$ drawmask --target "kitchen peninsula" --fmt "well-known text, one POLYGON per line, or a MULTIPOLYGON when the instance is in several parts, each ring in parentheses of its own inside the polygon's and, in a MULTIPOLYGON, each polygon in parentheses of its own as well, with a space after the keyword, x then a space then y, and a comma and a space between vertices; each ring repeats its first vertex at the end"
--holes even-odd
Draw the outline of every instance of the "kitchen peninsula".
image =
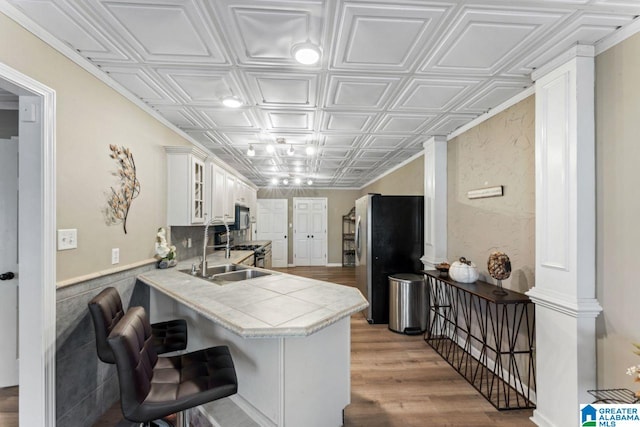
MULTIPOLYGON (((238 394, 229 399, 260 426, 315 426, 322 427, 342 425, 342 411, 350 402, 350 315, 366 308, 368 303, 356 288, 260 269, 256 271, 270 274, 250 279, 237 281, 222 285, 179 271, 191 267, 191 262, 184 262, 175 268, 144 273, 137 278, 151 288, 150 309, 152 321, 178 317, 185 318, 189 324, 189 350, 220 344, 228 345, 234 358, 239 382, 238 394)), ((224 259, 222 252, 208 256, 209 266, 236 263, 250 255, 250 251, 232 251, 232 259, 224 259)), ((208 411, 205 405, 206 416, 219 423, 224 411, 208 411)))

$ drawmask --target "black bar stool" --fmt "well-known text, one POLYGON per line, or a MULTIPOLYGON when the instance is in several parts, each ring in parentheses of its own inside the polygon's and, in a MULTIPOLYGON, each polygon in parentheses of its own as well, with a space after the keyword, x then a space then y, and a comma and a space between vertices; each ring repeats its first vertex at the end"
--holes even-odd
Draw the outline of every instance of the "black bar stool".
MULTIPOLYGON (((115 360, 107 340, 110 333, 124 315, 123 305, 118 291, 113 287, 107 287, 92 299, 88 304, 95 330, 98 357, 105 363, 115 364, 115 360)), ((155 353, 160 354, 187 349, 187 324, 184 318, 151 324, 155 353)))
MULTIPOLYGON (((227 346, 218 346, 176 356, 158 357, 154 348, 151 328, 144 307, 131 307, 115 326, 108 337, 108 341, 115 359, 119 379, 122 411, 125 418, 130 421, 143 423, 148 426, 151 421, 237 393, 237 379, 233 361, 227 346)), ((183 416, 179 418, 184 426, 188 425, 188 420, 183 416)))

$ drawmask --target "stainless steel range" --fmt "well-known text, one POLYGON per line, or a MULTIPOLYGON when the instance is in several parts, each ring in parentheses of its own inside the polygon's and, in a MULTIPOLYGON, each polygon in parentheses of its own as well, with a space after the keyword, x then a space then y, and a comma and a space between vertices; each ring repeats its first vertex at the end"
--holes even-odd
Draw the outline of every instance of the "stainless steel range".
POLYGON ((236 245, 231 249, 238 250, 250 250, 254 251, 254 266, 261 268, 271 268, 271 258, 271 243, 263 244, 253 244, 248 242, 241 244, 236 245))

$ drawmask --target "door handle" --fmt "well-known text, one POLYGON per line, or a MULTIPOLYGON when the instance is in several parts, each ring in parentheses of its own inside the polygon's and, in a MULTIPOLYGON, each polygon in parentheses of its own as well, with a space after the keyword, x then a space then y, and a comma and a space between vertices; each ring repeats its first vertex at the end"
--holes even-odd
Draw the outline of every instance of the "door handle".
POLYGON ((15 276, 16 275, 12 272, 7 272, 3 274, 0 274, 0 280, 4 281, 5 280, 10 280, 14 278, 15 276))

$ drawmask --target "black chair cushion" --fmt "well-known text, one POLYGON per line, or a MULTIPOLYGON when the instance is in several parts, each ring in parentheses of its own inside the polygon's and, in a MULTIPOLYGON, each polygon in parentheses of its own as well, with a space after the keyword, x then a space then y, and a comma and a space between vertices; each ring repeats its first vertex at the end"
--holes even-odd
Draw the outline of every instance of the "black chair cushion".
MULTIPOLYGON (((124 311, 120 295, 114 287, 106 287, 88 303, 94 326, 96 337, 96 344, 98 356, 103 362, 114 364, 115 360, 107 340, 110 333, 124 315, 124 311)), ((159 354, 183 350, 187 348, 187 323, 183 318, 151 324, 155 352, 159 354)))
POLYGON ((95 331, 97 352, 98 356, 103 362, 113 364, 115 360, 110 347, 107 341, 109 334, 124 315, 124 312, 120 296, 117 290, 112 287, 107 287, 92 299, 88 304, 89 310, 92 317, 95 331))
POLYGON ((155 323, 151 325, 152 330, 154 347, 157 353, 160 354, 183 350, 187 347, 187 322, 183 319, 176 319, 163 322, 155 323))
POLYGON ((228 347, 224 346, 213 347, 182 355, 167 357, 157 357, 152 342, 151 329, 143 307, 133 307, 125 315, 110 334, 108 341, 115 356, 120 384, 122 410, 126 419, 135 422, 145 422, 200 405, 211 401, 237 393, 237 379, 233 362, 228 347))

